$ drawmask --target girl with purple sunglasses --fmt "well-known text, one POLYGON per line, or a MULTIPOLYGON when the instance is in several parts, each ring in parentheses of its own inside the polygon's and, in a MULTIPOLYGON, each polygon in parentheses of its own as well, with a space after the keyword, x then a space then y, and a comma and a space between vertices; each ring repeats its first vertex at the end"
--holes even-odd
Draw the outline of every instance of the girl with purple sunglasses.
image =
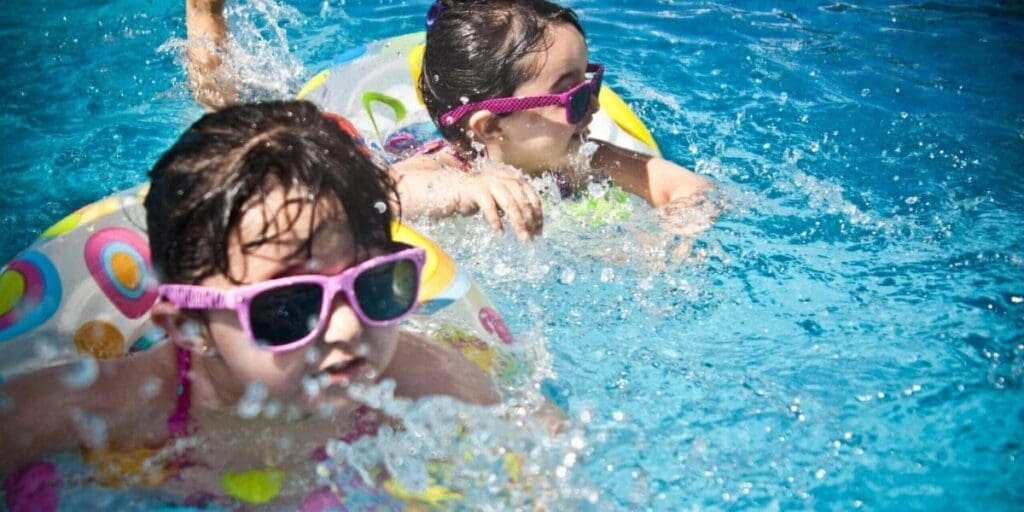
MULTIPOLYGON (((583 29, 573 11, 544 0, 437 0, 428 11, 426 45, 419 85, 430 116, 448 143, 447 148, 430 155, 415 156, 395 166, 408 189, 436 189, 441 182, 463 179, 466 162, 481 158, 510 165, 531 177, 553 171, 564 195, 573 193, 585 182, 606 177, 626 191, 640 197, 653 206, 687 206, 700 201, 712 186, 709 180, 664 159, 632 152, 602 141, 589 138, 588 126, 598 107, 597 96, 606 68, 590 61, 583 29), (580 151, 581 146, 590 140, 597 145, 591 156, 580 151)), ((409 203, 424 195, 411 193, 409 203)), ((520 205, 530 198, 520 197, 520 205)))
MULTIPOLYGON (((161 283, 151 317, 171 341, 124 359, 100 361, 95 381, 79 388, 59 386, 66 369, 53 368, 14 378, 0 387, 6 406, 0 410, 0 476, 45 452, 63 451, 80 446, 124 451, 166 445, 167 441, 186 436, 197 445, 156 471, 177 476, 174 482, 219 482, 223 470, 313 470, 310 458, 327 438, 351 439, 374 432, 383 418, 348 397, 349 386, 392 379, 398 396, 448 395, 476 405, 497 402, 496 389, 479 368, 451 349, 402 331, 397 324, 415 308, 424 250, 394 242, 391 237, 393 181, 350 135, 306 101, 229 106, 199 120, 163 155, 150 172, 151 187, 145 201, 153 266, 161 283), (277 404, 278 412, 246 413, 245 404, 277 404), (86 428, 99 422, 104 429, 86 428)), ((315 477, 284 479, 282 494, 297 492, 315 477)), ((27 470, 34 478, 48 471, 34 465, 27 470)), ((27 484, 21 483, 43 493, 49 484, 27 484)))

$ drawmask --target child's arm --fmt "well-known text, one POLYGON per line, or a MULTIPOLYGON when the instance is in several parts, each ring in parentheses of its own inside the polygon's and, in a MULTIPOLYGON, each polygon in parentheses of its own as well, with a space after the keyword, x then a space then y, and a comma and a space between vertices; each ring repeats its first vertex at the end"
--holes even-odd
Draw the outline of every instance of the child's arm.
POLYGON ((713 188, 713 184, 707 179, 663 158, 650 156, 628 150, 603 141, 593 140, 599 146, 591 162, 592 167, 606 172, 616 184, 625 190, 644 199, 653 206, 658 207, 671 203, 698 202, 713 188))
POLYGON ((168 360, 166 347, 161 346, 126 359, 99 361, 96 379, 90 385, 76 384, 70 366, 53 367, 16 377, 0 385, 0 441, 0 476, 42 455, 85 446, 107 445, 127 448, 153 444, 167 438, 166 419, 172 411, 177 384, 175 360, 173 354, 168 360))
POLYGON ((228 32, 223 13, 224 0, 186 0, 187 56, 187 67, 190 85, 196 100, 210 110, 214 110, 237 101, 237 87, 234 81, 223 72, 221 55, 228 39, 228 32))
POLYGON ((478 366, 466 359, 454 349, 403 331, 400 335, 397 351, 382 376, 394 379, 396 383, 396 395, 414 399, 426 396, 447 395, 467 403, 485 405, 498 403, 499 395, 492 381, 478 366))
POLYGON ((480 212, 495 232, 504 233, 501 217, 503 212, 521 241, 531 239, 543 232, 543 215, 540 197, 522 174, 508 169, 496 169, 464 171, 458 169, 459 163, 452 157, 443 153, 434 155, 419 155, 398 163, 392 167, 392 175, 396 181, 403 216, 414 217, 425 215, 440 218, 452 216, 456 214, 471 215, 480 212))

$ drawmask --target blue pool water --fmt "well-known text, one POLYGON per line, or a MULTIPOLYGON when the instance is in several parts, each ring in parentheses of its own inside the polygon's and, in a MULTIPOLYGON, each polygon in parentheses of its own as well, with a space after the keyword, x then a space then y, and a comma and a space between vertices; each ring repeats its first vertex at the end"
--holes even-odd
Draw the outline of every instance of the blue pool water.
MULTIPOLYGON (((1019 2, 743 2, 572 0, 588 31, 593 59, 607 64, 607 79, 647 122, 668 157, 715 179, 724 211, 681 261, 670 254, 679 242, 662 233, 656 216, 640 207, 629 221, 580 232, 552 209, 548 238, 528 247, 462 226, 426 226, 474 273, 518 333, 546 340, 554 371, 544 388, 587 433, 585 455, 571 471, 599 493, 595 509, 1021 509, 1024 505, 1024 133, 1024 9, 1019 2), (448 236, 458 228, 474 236, 448 236)), ((79 1, 11 3, 0 21, 0 83, 3 201, 0 211, 0 259, 7 260, 51 223, 78 206, 140 182, 157 155, 200 113, 186 90, 179 52, 183 29, 181 2, 79 1)), ((427 1, 322 0, 281 4, 256 0, 237 4, 230 17, 246 50, 250 97, 285 97, 338 52, 351 46, 421 28, 427 1)))

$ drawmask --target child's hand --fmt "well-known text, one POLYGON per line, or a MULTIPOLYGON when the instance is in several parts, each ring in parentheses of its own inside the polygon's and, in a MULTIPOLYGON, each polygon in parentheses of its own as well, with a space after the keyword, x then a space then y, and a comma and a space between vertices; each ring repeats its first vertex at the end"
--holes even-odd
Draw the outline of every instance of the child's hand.
POLYGON ((504 229, 501 219, 503 214, 507 217, 519 240, 523 241, 530 240, 541 234, 543 227, 543 214, 540 196, 521 174, 500 170, 487 170, 465 175, 458 183, 456 209, 460 214, 470 215, 480 211, 496 233, 503 233, 504 229))

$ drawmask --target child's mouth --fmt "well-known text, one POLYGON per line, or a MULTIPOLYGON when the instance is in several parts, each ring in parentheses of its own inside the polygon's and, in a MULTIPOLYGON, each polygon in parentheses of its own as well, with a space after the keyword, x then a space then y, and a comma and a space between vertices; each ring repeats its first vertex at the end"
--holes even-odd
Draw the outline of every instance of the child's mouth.
POLYGON ((322 385, 339 385, 346 386, 355 380, 362 374, 366 367, 367 363, 366 359, 359 357, 347 361, 334 364, 320 370, 319 377, 322 385))

